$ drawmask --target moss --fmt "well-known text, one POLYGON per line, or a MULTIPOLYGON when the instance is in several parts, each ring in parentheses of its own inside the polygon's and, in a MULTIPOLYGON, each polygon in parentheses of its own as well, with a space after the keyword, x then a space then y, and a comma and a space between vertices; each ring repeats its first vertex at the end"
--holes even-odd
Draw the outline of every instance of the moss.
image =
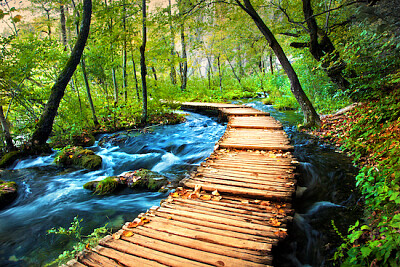
POLYGON ((108 177, 98 182, 98 183, 95 189, 94 193, 100 195, 110 194, 116 190, 119 184, 118 179, 117 177, 111 176, 112 177, 108 177))
POLYGON ((159 190, 168 183, 168 179, 164 176, 156 172, 151 171, 146 169, 141 169, 134 172, 134 175, 137 177, 135 182, 134 182, 128 187, 135 188, 141 188, 141 189, 145 188, 152 191, 156 191, 159 190))
POLYGON ((18 187, 16 183, 14 182, 9 182, 0 180, 0 208, 2 208, 7 205, 14 201, 17 197, 18 193, 17 192, 18 187))
POLYGON ((18 151, 7 152, 1 159, 0 162, 0 168, 4 168, 9 166, 16 160, 23 155, 22 154, 22 153, 18 151))
POLYGON ((54 161, 57 164, 67 166, 72 166, 79 167, 87 169, 94 170, 101 168, 102 164, 102 157, 98 156, 92 151, 88 149, 84 149, 81 147, 68 147, 61 150, 54 161))
POLYGON ((90 181, 92 182, 85 183, 83 186, 84 190, 85 189, 94 191, 95 190, 98 183, 98 181, 90 181))

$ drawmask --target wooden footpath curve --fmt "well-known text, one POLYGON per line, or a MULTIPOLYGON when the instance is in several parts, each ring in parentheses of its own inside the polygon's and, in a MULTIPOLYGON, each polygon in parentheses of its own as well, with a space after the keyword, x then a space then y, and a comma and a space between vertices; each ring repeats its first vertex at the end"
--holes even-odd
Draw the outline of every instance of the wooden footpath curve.
POLYGON ((181 182, 182 187, 177 188, 159 207, 152 207, 145 213, 140 214, 134 221, 128 222, 116 233, 101 240, 98 246, 80 253, 76 259, 67 263, 68 266, 271 266, 273 260, 271 250, 278 242, 286 237, 287 225, 292 219, 291 199, 295 189, 295 160, 290 152, 293 148, 290 144, 281 124, 264 112, 240 105, 208 103, 182 103, 182 109, 215 110, 229 120, 226 132, 217 145, 212 155, 201 164, 195 172, 181 182))

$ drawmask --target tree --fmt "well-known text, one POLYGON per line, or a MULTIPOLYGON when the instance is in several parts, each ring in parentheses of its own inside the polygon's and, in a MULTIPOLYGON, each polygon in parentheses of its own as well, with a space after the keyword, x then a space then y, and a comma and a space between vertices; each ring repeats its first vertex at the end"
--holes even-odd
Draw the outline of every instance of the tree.
POLYGON ((304 117, 304 126, 309 127, 314 126, 322 124, 321 123, 319 116, 316 112, 312 104, 304 92, 302 88, 297 75, 282 48, 278 42, 273 34, 261 18, 252 5, 249 0, 243 0, 243 4, 240 0, 235 0, 238 5, 250 16, 255 23, 258 28, 264 36, 268 42, 271 48, 280 62, 288 77, 290 81, 291 85, 291 90, 293 94, 298 102, 302 110, 304 117))
POLYGON ((58 76, 56 81, 51 90, 50 96, 32 135, 30 142, 34 145, 44 145, 49 137, 52 130, 54 121, 60 102, 64 95, 65 90, 70 80, 80 61, 88 36, 90 27, 92 6, 91 0, 83 0, 83 14, 82 25, 76 42, 69 59, 61 72, 58 76))
POLYGON ((147 121, 147 116, 148 118, 147 109, 147 87, 146 78, 147 72, 145 58, 145 53, 147 38, 146 17, 146 0, 142 0, 142 44, 140 47, 140 56, 141 54, 140 63, 141 68, 142 86, 142 116, 141 121, 144 125, 147 121))

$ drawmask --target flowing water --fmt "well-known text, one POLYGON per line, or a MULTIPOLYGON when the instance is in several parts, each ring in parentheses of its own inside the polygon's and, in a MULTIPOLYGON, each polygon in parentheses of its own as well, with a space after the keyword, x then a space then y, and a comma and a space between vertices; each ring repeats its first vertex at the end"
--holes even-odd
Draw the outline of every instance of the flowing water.
MULTIPOLYGON (((68 240, 52 235, 46 235, 46 230, 56 226, 68 227, 76 215, 83 219, 84 229, 92 229, 108 223, 110 227, 119 228, 126 221, 132 220, 138 214, 159 203, 167 194, 152 192, 126 190, 116 195, 98 196, 83 189, 82 185, 89 181, 140 168, 145 168, 160 172, 173 180, 179 180, 211 153, 215 143, 223 134, 225 127, 209 117, 197 114, 190 114, 186 123, 173 126, 155 127, 153 133, 123 132, 116 135, 103 135, 92 149, 103 158, 102 170, 92 171, 60 168, 53 165, 54 155, 29 159, 19 162, 13 170, 3 171, 0 179, 17 181, 20 195, 15 203, 0 211, 0 266, 38 266, 58 256, 67 245, 68 240)), ((257 100, 249 100, 246 104, 261 110, 270 112, 272 116, 281 121, 295 148, 294 154, 300 163, 298 187, 294 204, 295 211, 293 223, 289 229, 289 238, 279 246, 275 252, 275 266, 328 266, 327 258, 331 257, 333 243, 338 242, 336 233, 332 229, 331 222, 332 218, 338 227, 351 223, 356 215, 353 209, 357 199, 353 191, 355 170, 349 160, 343 155, 296 130, 296 124, 301 123, 302 115, 293 111, 279 112, 257 100)))
POLYGON ((80 170, 71 168, 59 168, 52 163, 56 154, 24 160, 16 164, 12 170, 3 171, 0 175, 0 179, 16 181, 19 186, 19 197, 13 204, 0 211, 0 266, 40 266, 57 257, 68 245, 68 239, 54 235, 47 235, 46 231, 54 227, 69 227, 75 216, 83 219, 82 225, 88 232, 95 228, 103 226, 107 223, 109 227, 119 228, 127 221, 131 221, 140 213, 145 211, 154 205, 159 205, 161 199, 166 197, 168 193, 126 190, 118 194, 103 196, 94 195, 81 187, 87 182, 128 171, 144 168, 162 173, 172 181, 180 179, 212 153, 215 144, 225 131, 225 126, 213 119, 199 114, 189 114, 186 122, 178 125, 153 127, 152 132, 142 133, 135 131, 99 136, 100 142, 96 142, 92 149, 104 159, 102 169, 95 171, 80 170))

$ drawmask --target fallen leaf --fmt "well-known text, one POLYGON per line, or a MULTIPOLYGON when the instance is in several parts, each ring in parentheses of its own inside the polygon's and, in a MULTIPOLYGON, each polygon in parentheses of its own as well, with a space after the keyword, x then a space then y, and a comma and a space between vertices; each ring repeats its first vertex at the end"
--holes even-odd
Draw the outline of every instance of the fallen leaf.
POLYGON ((217 196, 219 196, 220 195, 218 191, 216 190, 212 192, 212 195, 217 196))
POLYGON ((275 218, 271 218, 270 221, 271 225, 274 226, 280 226, 281 224, 281 222, 277 221, 279 220, 275 218))
POLYGON ((222 196, 213 196, 212 199, 214 201, 220 201, 222 198, 222 196))
POLYGON ((129 228, 136 228, 138 226, 137 222, 131 222, 127 225, 128 227, 129 228))
POLYGON ((117 233, 114 233, 112 236, 112 238, 116 240, 120 239, 121 235, 117 233))
POLYGON ((249 204, 249 200, 242 200, 241 203, 245 204, 249 204))
POLYGON ((203 200, 211 200, 212 198, 212 196, 210 195, 202 195, 199 197, 203 200))
POLYGON ((179 197, 179 193, 177 192, 173 192, 175 193, 171 193, 170 196, 174 198, 178 198, 179 197))
POLYGON ((280 238, 285 238, 287 235, 287 233, 283 231, 280 230, 273 233, 276 235, 280 238))
POLYGON ((122 235, 126 237, 129 237, 133 236, 133 232, 125 230, 126 231, 123 231, 122 235))
POLYGON ((90 245, 88 242, 85 247, 85 249, 90 250, 91 250, 90 245))

